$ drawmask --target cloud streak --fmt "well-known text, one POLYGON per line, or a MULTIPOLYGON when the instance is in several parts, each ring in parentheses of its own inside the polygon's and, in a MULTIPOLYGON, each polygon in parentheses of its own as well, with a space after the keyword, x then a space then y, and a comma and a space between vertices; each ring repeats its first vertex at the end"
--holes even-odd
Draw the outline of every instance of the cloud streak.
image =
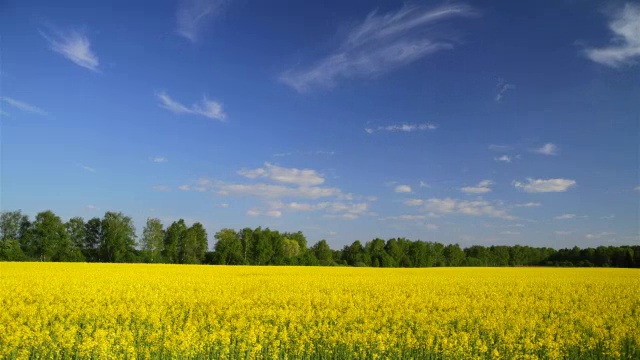
POLYGON ((470 6, 459 4, 448 4, 435 8, 427 8, 420 6, 405 6, 397 11, 384 14, 370 13, 365 20, 350 29, 339 45, 332 53, 312 64, 301 68, 288 69, 279 76, 281 81, 299 92, 304 92, 316 87, 329 88, 336 86, 341 80, 355 78, 373 77, 400 67, 437 52, 454 48, 454 43, 441 33, 435 31, 433 27, 441 21, 478 15, 470 6))
POLYGON ((576 184, 576 180, 558 178, 556 179, 527 179, 527 183, 517 182, 519 181, 514 181, 513 184, 516 188, 522 189, 526 192, 533 193, 562 192, 565 192, 576 184))
POLYGON ((507 92, 516 88, 517 87, 513 84, 506 83, 504 79, 499 79, 497 84, 498 92, 495 98, 496 103, 497 102, 501 102, 507 92))
POLYGON ((434 124, 430 123, 416 124, 402 123, 404 124, 396 124, 384 126, 372 127, 368 127, 364 129, 368 134, 372 134, 376 132, 386 131, 387 132, 408 132, 421 131, 434 130, 438 128, 438 126, 434 124))
POLYGON ((598 48, 587 48, 583 50, 585 55, 591 60, 597 63, 614 68, 619 68, 623 66, 636 64, 638 59, 640 59, 640 22, 640 5, 628 3, 624 7, 614 12, 610 18, 609 28, 614 35, 610 41, 611 45, 598 48))
POLYGON ((251 170, 247 170, 245 169, 238 171, 238 174, 251 179, 260 178, 268 178, 274 181, 282 183, 292 184, 300 186, 312 186, 324 183, 325 179, 314 170, 308 169, 287 168, 274 165, 267 162, 264 168, 259 168, 251 170))
POLYGON ((219 15, 227 1, 223 0, 181 0, 176 15, 177 25, 176 32, 181 36, 194 43, 197 41, 200 34, 205 26, 217 15, 219 15))
POLYGON ((70 31, 66 32, 55 30, 47 34, 46 32, 40 31, 41 36, 46 39, 49 44, 50 49, 63 56, 77 65, 95 72, 99 72, 99 61, 98 57, 91 48, 91 43, 87 36, 83 33, 78 31, 70 31))
POLYGON ((483 180, 475 186, 471 187, 463 187, 459 190, 467 194, 482 194, 487 193, 492 191, 493 190, 489 187, 494 184, 491 180, 483 180))
POLYGON ((192 104, 191 106, 186 106, 171 98, 165 91, 156 93, 156 95, 160 101, 160 107, 168 110, 176 114, 182 114, 199 115, 215 120, 224 121, 227 116, 223 109, 223 105, 215 100, 209 100, 205 95, 199 103, 192 104))
POLYGON ((44 116, 48 116, 47 112, 37 107, 21 101, 8 97, 0 97, 4 102, 13 107, 22 111, 39 115, 44 116))
POLYGON ((539 148, 533 149, 532 152, 539 154, 553 156, 558 154, 559 150, 558 146, 552 143, 546 143, 539 148))
POLYGON ((506 209, 498 208, 499 203, 492 203, 484 200, 470 201, 459 200, 450 198, 445 198, 441 199, 435 198, 427 200, 424 205, 424 209, 434 214, 460 214, 474 216, 482 216, 493 217, 508 220, 513 220, 516 218, 509 214, 506 209))

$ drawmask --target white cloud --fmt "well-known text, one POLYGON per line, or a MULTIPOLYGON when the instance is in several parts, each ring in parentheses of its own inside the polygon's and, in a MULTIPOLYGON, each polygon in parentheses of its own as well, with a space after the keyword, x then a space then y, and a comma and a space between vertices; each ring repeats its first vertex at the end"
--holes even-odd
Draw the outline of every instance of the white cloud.
POLYGON ((548 155, 557 155, 559 150, 557 146, 551 143, 547 143, 545 144, 539 148, 533 149, 532 151, 539 154, 548 155))
POLYGON ((584 50, 584 54, 593 61, 606 66, 617 68, 627 65, 635 65, 640 57, 640 24, 640 5, 631 3, 627 3, 624 7, 611 14, 610 19, 609 28, 614 34, 609 46, 598 48, 588 48, 584 50))
POLYGON ((638 187, 637 185, 634 189, 635 191, 639 191, 640 193, 640 184, 638 187))
POLYGON ((431 231, 438 230, 439 227, 437 225, 433 224, 427 224, 426 226, 428 230, 433 230, 431 231))
POLYGON ((430 188, 431 186, 427 183, 423 181, 420 181, 419 183, 419 187, 422 188, 430 188))
POLYGON ((49 114, 43 110, 37 107, 21 101, 16 100, 12 98, 6 97, 2 96, 4 97, 0 97, 1 99, 9 105, 23 111, 43 116, 47 116, 49 114))
POLYGON ((517 87, 513 84, 506 83, 504 79, 498 79, 498 85, 497 83, 498 92, 495 98, 495 102, 500 102, 503 98, 506 93, 507 92, 516 88, 517 87))
POLYGON ((99 61, 98 57, 91 49, 91 43, 87 36, 81 32, 75 31, 64 32, 60 31, 54 31, 50 33, 47 33, 40 31, 40 33, 48 42, 51 50, 60 54, 77 65, 98 73, 99 61))
POLYGON ((155 191, 162 192, 167 192, 171 190, 169 186, 165 185, 155 185, 151 188, 155 191))
POLYGON ((243 176, 253 179, 261 177, 265 177, 277 182, 297 185, 300 186, 314 186, 324 183, 325 179, 314 170, 308 169, 287 168, 265 163, 265 167, 252 170, 240 170, 238 173, 243 176))
POLYGON ((207 25, 211 19, 217 15, 222 11, 223 7, 227 1, 223 0, 180 0, 179 7, 176 15, 177 19, 177 33, 192 42, 196 42, 198 37, 201 32, 203 27, 207 25))
POLYGON ((187 191, 191 190, 190 186, 188 185, 182 185, 178 187, 178 189, 183 191, 187 191))
POLYGON ((153 159, 152 157, 152 162, 157 163, 162 163, 167 162, 167 159, 163 157, 154 157, 153 159))
POLYGON ((408 206, 420 206, 424 204, 424 200, 420 199, 409 199, 404 201, 404 204, 408 206))
POLYGON ((281 198, 286 197, 316 199, 326 197, 337 197, 344 194, 338 188, 330 187, 319 187, 315 186, 299 187, 292 187, 281 185, 277 185, 261 183, 251 184, 233 184, 219 183, 216 187, 220 195, 249 195, 267 198, 281 198))
POLYGON ((494 158, 495 161, 497 161, 509 163, 513 160, 512 159, 510 156, 506 155, 502 155, 502 156, 494 158))
POLYGON ((94 205, 87 205, 84 207, 88 210, 99 210, 97 209, 99 208, 94 205))
POLYGON ((508 231, 503 231, 499 233, 502 235, 520 235, 520 232, 508 231))
POLYGON ((487 193, 492 191, 490 187, 494 183, 490 180, 483 180, 475 186, 471 187, 464 187, 460 188, 461 191, 468 194, 482 194, 487 193))
POLYGON ((444 20, 459 17, 468 17, 476 14, 473 9, 465 5, 447 4, 437 8, 429 9, 419 6, 405 6, 396 12, 380 15, 375 12, 370 13, 363 22, 351 28, 342 40, 341 45, 330 54, 312 65, 298 69, 290 69, 281 74, 280 80, 299 92, 303 92, 315 87, 329 88, 335 86, 340 80, 361 77, 372 77, 392 70, 439 51, 452 49, 455 42, 449 40, 443 31, 437 31, 434 26, 444 20))
POLYGON ((93 173, 95 173, 98 171, 95 168, 81 164, 78 164, 78 166, 85 170, 85 171, 93 173))
POLYGON ((408 185, 399 185, 395 187, 394 191, 397 193, 410 193, 412 192, 412 188, 408 185))
POLYGON ((555 236, 556 235, 563 236, 572 234, 572 232, 570 231, 554 231, 555 236))
POLYGON ((606 220, 613 220, 615 217, 616 216, 612 214, 610 215, 603 216, 599 219, 606 220))
POLYGON ((448 198, 440 199, 434 198, 432 199, 428 199, 425 204, 425 210, 433 212, 435 214, 461 214, 475 216, 483 216, 494 217, 509 220, 513 220, 516 218, 510 215, 506 210, 496 207, 501 204, 498 202, 491 203, 483 200, 471 201, 466 201, 448 198))
POLYGON ((256 216, 260 216, 261 214, 261 212, 259 210, 255 209, 251 209, 246 212, 246 215, 254 217, 256 216))
POLYGON ((505 145, 490 144, 488 148, 490 149, 488 150, 499 152, 507 152, 512 150, 513 149, 511 146, 505 145))
POLYGON ((383 221, 392 220, 404 220, 408 221, 417 220, 422 220, 427 218, 427 216, 423 215, 403 214, 405 215, 382 217, 377 220, 383 221))
POLYGON ((533 193, 554 192, 562 192, 566 191, 570 188, 576 184, 576 181, 568 179, 556 178, 558 179, 527 179, 528 183, 524 183, 516 181, 513 182, 513 184, 516 188, 520 188, 527 192, 533 193))
POLYGON ((564 215, 560 215, 553 218, 557 220, 562 220, 573 219, 577 217, 577 215, 575 214, 562 214, 564 215))
POLYGON ((200 115, 215 120, 224 121, 227 116, 223 109, 223 105, 216 101, 210 100, 205 96, 203 96, 203 100, 188 107, 174 100, 165 92, 159 92, 155 94, 160 100, 160 106, 176 114, 183 114, 200 115))
POLYGON ((229 204, 227 203, 218 203, 217 206, 224 208, 228 208, 229 206, 229 204))
POLYGON ((598 239, 612 236, 617 234, 614 232, 601 232, 599 233, 590 233, 585 235, 586 238, 591 239, 598 239))
POLYGON ((434 124, 430 123, 416 124, 402 123, 404 124, 395 124, 383 126, 379 126, 374 128, 369 127, 365 128, 365 131, 370 134, 372 134, 375 132, 385 131, 390 132, 410 132, 417 131, 434 130, 438 128, 438 126, 434 124))
POLYGON ((537 207, 541 206, 541 203, 535 202, 527 202, 529 203, 517 204, 516 203, 515 207, 537 207))

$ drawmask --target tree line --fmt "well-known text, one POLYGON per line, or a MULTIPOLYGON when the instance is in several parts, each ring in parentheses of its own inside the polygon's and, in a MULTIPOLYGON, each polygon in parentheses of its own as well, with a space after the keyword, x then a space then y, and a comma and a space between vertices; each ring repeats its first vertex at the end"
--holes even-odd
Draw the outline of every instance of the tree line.
POLYGON ((0 261, 29 261, 104 262, 242 265, 301 265, 324 266, 403 267, 481 266, 527 266, 640 267, 640 246, 604 246, 582 249, 577 247, 557 250, 552 248, 523 246, 473 246, 463 249, 459 245, 398 238, 385 240, 377 238, 364 243, 358 240, 338 250, 332 249, 324 239, 309 247, 303 232, 279 232, 265 228, 223 229, 214 234, 215 242, 213 251, 209 251, 207 233, 202 224, 197 222, 188 227, 183 219, 175 221, 165 228, 158 218, 148 218, 139 240, 132 219, 119 212, 106 212, 102 218, 93 217, 87 221, 80 217, 73 217, 66 222, 49 210, 38 213, 33 221, 19 210, 0 212, 0 261))

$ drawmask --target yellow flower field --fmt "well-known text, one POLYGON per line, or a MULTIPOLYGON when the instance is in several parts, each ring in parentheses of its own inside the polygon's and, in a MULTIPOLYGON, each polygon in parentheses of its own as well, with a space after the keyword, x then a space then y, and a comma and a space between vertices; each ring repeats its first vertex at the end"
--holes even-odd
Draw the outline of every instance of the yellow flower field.
POLYGON ((640 271, 631 269, 475 268, 384 269, 362 268, 292 267, 251 267, 42 263, 0 263, 0 358, 261 358, 284 359, 315 358, 349 359, 406 358, 504 359, 571 358, 638 358, 640 354, 640 271))

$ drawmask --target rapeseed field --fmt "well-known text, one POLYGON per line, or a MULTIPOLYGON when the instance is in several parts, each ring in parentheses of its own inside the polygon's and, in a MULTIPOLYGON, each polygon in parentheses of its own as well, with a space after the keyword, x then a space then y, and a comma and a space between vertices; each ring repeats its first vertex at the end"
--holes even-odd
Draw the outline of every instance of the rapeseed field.
POLYGON ((0 263, 0 359, 58 358, 135 359, 202 358, 229 359, 478 359, 640 358, 640 271, 631 269, 478 268, 377 269, 369 268, 283 267, 89 264, 54 263, 0 263))

